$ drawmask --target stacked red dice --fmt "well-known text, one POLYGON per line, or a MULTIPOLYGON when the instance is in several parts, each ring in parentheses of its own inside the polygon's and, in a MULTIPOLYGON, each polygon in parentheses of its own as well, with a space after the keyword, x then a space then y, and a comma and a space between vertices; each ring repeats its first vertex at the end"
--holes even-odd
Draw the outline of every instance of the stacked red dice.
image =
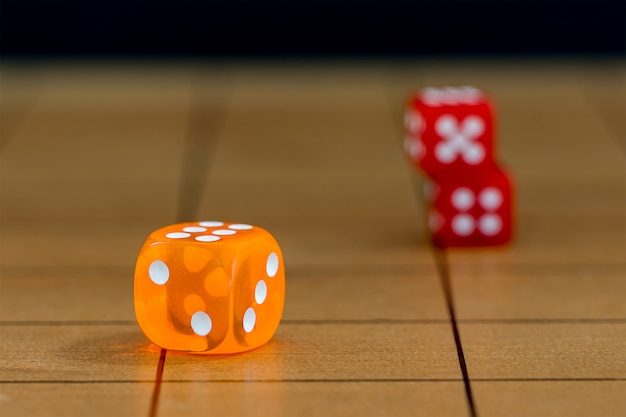
POLYGON ((493 123, 493 108, 485 94, 475 87, 425 88, 409 99, 405 115, 405 152, 415 167, 429 178, 426 184, 425 195, 428 206, 428 225, 434 244, 440 248, 501 245, 511 241, 513 225, 513 194, 511 177, 497 163, 494 150, 495 138, 493 123))

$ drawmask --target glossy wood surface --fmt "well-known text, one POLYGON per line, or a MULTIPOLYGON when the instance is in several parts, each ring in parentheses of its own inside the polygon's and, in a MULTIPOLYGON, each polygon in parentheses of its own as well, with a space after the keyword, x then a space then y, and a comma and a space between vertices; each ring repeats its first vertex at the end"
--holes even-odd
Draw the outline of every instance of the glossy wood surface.
POLYGON ((284 63, 4 63, 0 68, 0 416, 242 416, 577 416, 626 414, 626 186, 626 69, 620 62, 422 61, 418 62, 284 63), (165 352, 149 344, 134 320, 132 288, 134 262, 143 240, 151 231, 170 223, 214 219, 256 224, 272 232, 280 244, 286 260, 287 296, 282 324, 271 343, 244 355, 207 357, 165 352), (516 240, 505 248, 435 251, 427 243, 419 179, 406 162, 402 148, 402 107, 407 93, 423 85, 474 84, 487 90, 497 105, 498 158, 513 171, 518 194, 516 240))

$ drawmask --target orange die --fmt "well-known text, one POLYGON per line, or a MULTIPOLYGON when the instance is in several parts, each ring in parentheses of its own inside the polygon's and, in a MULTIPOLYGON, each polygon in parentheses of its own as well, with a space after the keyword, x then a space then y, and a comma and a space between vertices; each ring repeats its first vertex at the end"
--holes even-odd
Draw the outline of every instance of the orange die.
POLYGON ((134 281, 134 297, 136 317, 141 329, 152 342, 165 349, 207 353, 234 353, 253 349, 269 341, 279 325, 284 305, 285 283, 283 258, 278 244, 269 232, 256 226, 210 221, 170 225, 155 231, 147 239, 140 251, 136 265, 134 281))

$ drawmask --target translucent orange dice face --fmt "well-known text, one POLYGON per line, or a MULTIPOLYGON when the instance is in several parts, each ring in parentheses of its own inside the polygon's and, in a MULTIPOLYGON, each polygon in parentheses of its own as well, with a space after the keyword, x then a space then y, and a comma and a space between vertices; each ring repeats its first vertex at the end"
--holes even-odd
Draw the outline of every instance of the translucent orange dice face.
POLYGON ((134 281, 134 296, 136 317, 143 332, 151 341, 162 348, 203 353, 234 353, 253 349, 269 341, 279 325, 284 305, 285 283, 283 257, 277 242, 266 230, 255 226, 214 221, 170 225, 155 231, 147 239, 140 251, 136 265, 134 281))

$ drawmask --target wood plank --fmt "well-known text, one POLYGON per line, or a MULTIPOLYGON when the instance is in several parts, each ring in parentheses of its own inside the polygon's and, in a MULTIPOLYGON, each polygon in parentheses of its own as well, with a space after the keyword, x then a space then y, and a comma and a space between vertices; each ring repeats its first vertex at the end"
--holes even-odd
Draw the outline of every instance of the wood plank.
MULTIPOLYGON (((243 355, 225 356, 190 355, 169 351, 163 376, 164 380, 229 380, 342 379, 454 379, 461 378, 448 325, 435 324, 355 325, 337 324, 333 325, 282 325, 274 339, 262 347, 243 355)), ((152 380, 160 352, 142 336, 136 325, 10 326, 0 326, 0 359, 10 365, 0 370, 0 381, 121 381, 152 380), (31 358, 39 358, 35 364, 31 358)))
POLYGON ((626 357, 626 323, 599 323, 587 324, 583 323, 501 324, 471 324, 461 323, 459 327, 469 374, 472 379, 493 378, 519 379, 538 378, 623 378, 626 373, 626 365, 620 358, 626 357))
POLYGON ((16 382, 29 381, 69 382, 74 381, 154 381, 156 368, 159 358, 158 350, 148 344, 136 324, 128 325, 61 325, 6 325, 0 326, 0 361, 7 365, 0 368, 0 381, 16 382))
POLYGON ((50 266, 54 267, 65 266, 78 266, 109 265, 126 267, 132 270, 138 253, 146 237, 155 228, 146 224, 129 226, 125 228, 123 224, 118 223, 116 228, 107 228, 107 224, 98 225, 90 223, 74 234, 63 231, 62 225, 45 234, 29 233, 24 231, 19 235, 8 236, 4 234, 0 239, 0 263, 4 266, 50 266))
MULTIPOLYGON (((440 320, 446 322, 447 314, 440 285, 433 267, 413 268, 348 268, 338 271, 333 268, 308 267, 299 269, 287 268, 287 294, 283 320, 440 320)), ((63 266, 53 267, 48 265, 39 267, 17 267, 0 269, 0 320, 5 321, 41 321, 46 322, 135 320, 133 302, 133 266, 63 266)))
POLYGON ((414 416, 464 416, 468 412, 463 396, 463 384, 459 382, 368 382, 346 383, 329 382, 319 383, 293 383, 269 383, 214 384, 206 383, 163 383, 159 412, 159 416, 204 416, 210 409, 211 415, 228 416, 300 416, 304 417, 321 416, 325 417, 355 415, 414 416))
POLYGON ((153 387, 151 383, 108 383, 104 384, 98 383, 63 384, 51 383, 25 384, 12 384, 2 383, 0 387, 0 402, 4 416, 19 416, 42 417, 53 415, 61 415, 69 417, 80 416, 109 417, 113 415, 120 416, 143 416, 148 414, 149 406, 149 401, 153 387))
POLYGON ((350 270, 337 273, 334 267, 328 269, 329 273, 324 273, 324 268, 287 271, 287 289, 284 316, 285 320, 446 320, 448 316, 441 287, 433 266, 418 268, 403 268, 398 271, 388 268, 378 268, 362 267, 362 272, 350 270))
POLYGON ((339 324, 281 325, 275 336, 268 344, 245 354, 230 356, 198 356, 168 352, 163 375, 164 380, 243 381, 321 380, 440 379, 456 379, 461 377, 451 333, 448 324, 339 324))
POLYGON ((59 267, 43 266, 38 268, 5 268, 0 271, 0 319, 4 322, 34 322, 97 321, 135 321, 133 302, 133 267, 106 267, 102 266, 70 267, 59 267))
POLYGON ((479 264, 456 264, 451 266, 451 272, 457 316, 460 319, 522 320, 595 319, 626 319, 626 306, 624 302, 626 291, 626 264, 616 265, 567 265, 555 264, 551 265, 479 264))
POLYGON ((623 394, 626 389, 626 381, 508 381, 504 382, 496 381, 478 381, 473 384, 475 396, 479 405, 480 416, 524 416, 533 415, 549 417, 567 416, 578 417, 584 417, 592 415, 617 416, 626 414, 626 400, 623 394))

